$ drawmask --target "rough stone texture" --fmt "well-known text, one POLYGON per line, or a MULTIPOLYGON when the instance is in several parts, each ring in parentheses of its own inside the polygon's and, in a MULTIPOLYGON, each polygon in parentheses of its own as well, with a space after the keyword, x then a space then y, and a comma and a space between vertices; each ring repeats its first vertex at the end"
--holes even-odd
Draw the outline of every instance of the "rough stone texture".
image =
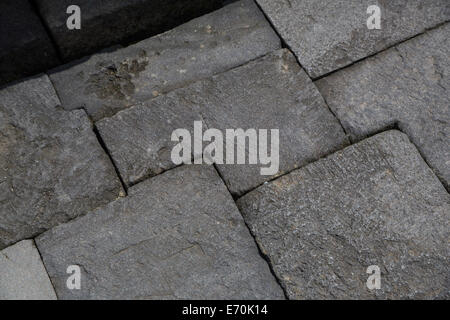
POLYGON ((450 20, 450 2, 446 0, 337 0, 333 1, 325 0, 257 0, 282 37, 298 58, 300 63, 310 76, 315 78, 345 66, 422 32, 429 28, 450 20), (370 16, 367 12, 369 5, 378 5, 381 10, 381 30, 368 30, 367 21, 370 16))
POLYGON ((348 298, 355 299, 387 298, 392 299, 425 299, 450 297, 449 239, 450 197, 439 181, 404 134, 394 130, 374 136, 265 185, 239 199, 237 204, 263 252, 268 255, 276 275, 286 289, 289 298, 296 299, 348 298), (369 276, 366 271, 369 265, 378 265, 381 270, 381 289, 369 291, 365 285, 369 276))
POLYGON ((94 120, 113 115, 117 111, 147 100, 193 81, 211 76, 245 63, 280 47, 280 41, 256 5, 250 0, 244 0, 227 6, 217 11, 194 20, 165 33, 112 53, 97 54, 76 65, 56 70, 50 76, 66 110, 84 107, 94 120))
POLYGON ((0 6, 0 85, 33 74, 44 71, 57 65, 58 61, 55 51, 49 38, 37 15, 33 12, 32 8, 27 0, 1 0, 0 6))
POLYGON ((56 295, 38 252, 32 240, 25 240, 12 246, 0 251, 0 300, 56 300, 56 295))
POLYGON ((60 223, 92 210, 117 198, 122 190, 117 176, 109 159, 100 146, 86 115, 82 110, 67 112, 59 107, 59 101, 47 76, 40 76, 0 90, 0 249, 20 240, 32 237, 60 223))
POLYGON ((59 226, 38 237, 36 241, 47 269, 60 299, 283 299, 283 293, 270 271, 265 261, 260 257, 256 246, 236 206, 213 167, 209 166, 182 166, 150 179, 129 189, 129 196, 114 202, 105 207, 67 224, 59 226), (82 271, 81 290, 70 291, 66 287, 66 267, 72 264, 79 265, 82 271))
POLYGON ((43 17, 47 24, 65 60, 70 60, 97 51, 102 48, 133 39, 144 38, 163 32, 189 20, 218 8, 221 2, 217 0, 111 0, 106 1, 100 0, 35 0, 43 17), (81 10, 81 30, 69 30, 65 24, 70 15, 66 13, 67 8, 74 4, 79 6, 81 10))
POLYGON ((352 138, 356 140, 395 124, 408 135, 448 189, 450 181, 450 62, 450 24, 446 24, 366 60, 320 80, 316 84, 330 106, 352 138))
MULTIPOLYGON (((142 105, 120 112, 115 116, 98 122, 98 129, 118 168, 126 184, 131 184, 147 176, 156 174, 175 166, 170 158, 172 149, 175 143, 170 141, 172 131, 178 128, 184 128, 192 131, 195 120, 204 120, 207 127, 221 130, 225 138, 225 129, 280 129, 280 174, 294 169, 340 148, 346 143, 345 135, 338 122, 329 111, 316 88, 288 50, 279 50, 260 59, 211 78, 174 91, 169 94, 150 101, 147 105, 142 105)), ((238 196, 273 177, 260 175, 260 169, 268 165, 228 164, 217 166, 231 192, 238 196)))

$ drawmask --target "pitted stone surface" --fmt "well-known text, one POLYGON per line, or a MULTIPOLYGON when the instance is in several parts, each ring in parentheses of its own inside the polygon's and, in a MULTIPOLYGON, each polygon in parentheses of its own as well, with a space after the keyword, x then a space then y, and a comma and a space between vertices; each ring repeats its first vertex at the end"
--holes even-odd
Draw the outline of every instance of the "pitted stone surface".
POLYGON ((25 240, 12 246, 0 251, 0 300, 56 300, 56 295, 39 254, 32 240, 25 240))
MULTIPOLYGON (((328 109, 318 91, 288 50, 280 50, 241 67, 174 91, 167 95, 151 101, 148 104, 134 107, 119 113, 113 117, 98 122, 98 129, 126 184, 132 184, 147 176, 156 174, 175 166, 170 158, 172 149, 176 143, 171 141, 172 131, 181 127, 192 131, 195 120, 204 120, 206 127, 221 130, 225 139, 226 129, 278 129, 280 133, 280 166, 278 174, 287 172, 341 148, 346 144, 346 137, 338 122, 328 109)), ((218 165, 218 169, 231 192, 238 196, 274 177, 261 175, 260 169, 269 165, 248 165, 248 148, 246 164, 230 164, 218 165)))
POLYGON ((243 214, 263 253, 267 255, 274 270, 291 299, 365 299, 378 298, 401 299, 411 298, 418 299, 449 298, 450 253, 448 248, 450 212, 450 197, 439 181, 404 134, 394 130, 377 135, 273 181, 238 199, 238 206, 243 214), (366 271, 372 264, 381 268, 381 289, 371 291, 365 286, 369 276, 366 271))
POLYGON ((300 63, 312 78, 316 78, 343 67, 420 33, 439 24, 450 20, 450 2, 446 0, 337 0, 333 1, 325 0, 257 0, 281 36, 297 57, 300 63), (370 5, 378 5, 381 10, 381 30, 368 30, 367 21, 370 16, 367 12, 370 5))
POLYGON ((283 293, 264 260, 260 257, 256 246, 238 210, 214 168, 210 166, 182 166, 150 179, 129 189, 129 196, 109 204, 105 207, 67 224, 59 226, 38 237, 36 241, 47 269, 60 299, 283 299, 283 293), (66 265, 78 265, 81 269, 81 290, 68 290, 66 286, 66 265))
POLYGON ((251 0, 244 0, 229 5, 217 11, 194 20, 165 33, 111 53, 103 53, 92 56, 82 63, 56 70, 50 75, 65 109, 73 109, 84 107, 95 121, 114 114, 118 111, 185 85, 189 83, 235 67, 280 48, 280 41, 261 12, 251 0))
POLYGON ((18 79, 31 75, 35 73, 42 72, 57 65, 59 62, 54 48, 45 30, 38 17, 33 11, 32 7, 27 0, 2 0, 0 3, 0 85, 18 79))
POLYGON ((119 180, 109 159, 102 149, 92 129, 92 125, 83 110, 68 112, 60 109, 59 101, 47 76, 40 76, 0 90, 0 249, 20 240, 32 237, 56 225, 88 212, 117 198, 122 190, 119 180))
POLYGON ((450 182, 450 62, 450 24, 446 24, 357 64, 317 81, 316 84, 331 108, 340 120, 346 130, 354 140, 358 140, 395 124, 407 134, 448 189, 450 182))
POLYGON ((65 60, 77 58, 94 52, 102 48, 134 39, 148 37, 163 32, 189 20, 218 8, 220 4, 220 0, 110 0, 106 1, 100 0, 35 0, 42 16, 49 28, 65 60), (67 8, 72 5, 79 5, 81 12, 81 29, 69 30, 67 26, 67 21, 72 14, 67 14, 67 8))

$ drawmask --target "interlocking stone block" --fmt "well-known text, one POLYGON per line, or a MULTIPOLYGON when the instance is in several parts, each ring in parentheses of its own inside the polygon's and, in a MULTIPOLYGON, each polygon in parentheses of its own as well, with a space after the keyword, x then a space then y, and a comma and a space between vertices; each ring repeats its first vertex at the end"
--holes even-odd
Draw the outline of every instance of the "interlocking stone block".
POLYGON ((1 0, 0 6, 0 85, 27 76, 44 71, 57 65, 58 59, 54 48, 43 26, 27 0, 1 0))
POLYGON ((111 0, 106 1, 100 0, 35 0, 42 15, 59 47, 64 59, 68 61, 99 50, 102 48, 136 39, 149 37, 170 29, 189 20, 218 8, 221 2, 217 0, 111 0), (65 13, 70 5, 79 5, 81 12, 81 30, 69 30, 66 25, 70 14, 65 13))
POLYGON ((375 298, 392 299, 416 299, 449 298, 450 253, 448 248, 450 211, 450 197, 437 178, 423 160, 417 150, 403 133, 393 130, 372 137, 282 177, 255 190, 238 200, 238 206, 262 250, 268 257, 276 275, 286 290, 290 299, 369 299, 375 298), (367 268, 373 265, 379 266, 381 273, 381 288, 370 290, 365 286, 368 279, 367 268))
POLYGON ((20 240, 32 237, 60 223, 92 210, 117 198, 122 190, 120 182, 108 157, 101 147, 92 129, 92 125, 83 110, 68 112, 59 107, 60 103, 47 76, 40 76, 3 89, 0 93, 0 249, 20 240))
POLYGON ((38 252, 32 240, 25 240, 12 246, 0 251, 0 300, 56 300, 56 295, 38 252))
POLYGON ((343 67, 420 33, 439 24, 450 20, 450 4, 448 0, 337 0, 333 1, 325 0, 257 0, 279 33, 298 58, 300 63, 312 78, 316 78, 343 67), (366 13, 370 5, 378 5, 381 10, 381 29, 368 30, 367 21, 371 15, 366 13))
POLYGON ((408 135, 448 189, 450 181, 450 76, 450 24, 446 24, 357 64, 315 82, 329 105, 353 139, 357 140, 395 124, 408 135))
POLYGON ((210 166, 182 166, 150 179, 129 189, 129 195, 79 219, 52 229, 37 238, 37 243, 47 269, 60 299, 283 299, 284 295, 257 248, 242 218, 226 188, 214 168, 210 166), (66 269, 68 265, 78 265, 81 269, 81 290, 68 290, 66 286, 66 269))
POLYGON ((94 120, 113 115, 118 111, 138 103, 143 102, 193 81, 209 77, 217 73, 225 71, 280 48, 280 41, 261 12, 251 0, 244 0, 227 6, 215 12, 189 22, 170 31, 115 52, 98 54, 77 65, 56 70, 50 76, 65 108, 72 109, 84 107, 94 120))
MULTIPOLYGON (((193 130, 195 120, 204 120, 207 127, 221 130, 225 138, 226 129, 279 129, 280 161, 279 174, 289 171, 341 148, 346 144, 346 137, 340 125, 328 109, 315 86, 297 63, 293 55, 288 50, 279 50, 260 59, 211 78, 174 91, 167 95, 154 99, 147 104, 134 107, 121 112, 113 117, 97 122, 99 131, 116 164, 126 184, 132 184, 149 175, 154 175, 175 166, 171 159, 171 151, 176 143, 171 141, 172 131, 179 128, 193 130)), ((269 165, 248 165, 248 149, 246 164, 230 164, 218 165, 219 170, 231 192, 238 196, 273 177, 261 175, 260 169, 269 165)))

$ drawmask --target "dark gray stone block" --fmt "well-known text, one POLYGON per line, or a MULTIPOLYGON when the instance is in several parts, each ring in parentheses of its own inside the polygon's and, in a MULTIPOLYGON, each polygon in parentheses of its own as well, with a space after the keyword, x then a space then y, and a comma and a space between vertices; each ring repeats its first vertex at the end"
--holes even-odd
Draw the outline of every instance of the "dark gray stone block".
POLYGON ((59 63, 55 50, 40 20, 27 0, 2 0, 0 3, 0 85, 28 76, 45 71, 55 66, 59 63))
POLYGON ((94 55, 84 62, 64 70, 57 70, 50 75, 65 109, 73 109, 84 107, 94 120, 113 115, 118 111, 172 90, 186 85, 191 82, 225 71, 280 48, 280 41, 253 1, 247 0, 235 3, 178 27, 161 35, 148 39, 116 52, 94 55))
POLYGON ((357 64, 317 81, 316 84, 331 108, 353 140, 358 140, 373 133, 395 125, 408 135, 424 157, 448 189, 450 182, 450 76, 450 24, 446 24, 357 64))
POLYGON ((47 76, 40 76, 0 90, 0 249, 20 240, 33 237, 56 225, 86 213, 117 198, 122 191, 120 182, 108 157, 101 147, 92 129, 92 125, 83 110, 68 112, 59 107, 60 103, 47 76))
MULTIPOLYGON (((179 128, 193 130, 195 120, 204 121, 204 129, 212 128, 221 130, 225 138, 225 129, 278 129, 280 133, 280 163, 278 175, 294 169, 343 147, 347 142, 344 132, 338 122, 328 109, 318 91, 288 50, 279 50, 253 62, 227 72, 174 91, 151 101, 145 105, 137 106, 120 112, 113 117, 97 122, 98 129, 126 184, 132 184, 147 176, 152 176, 175 166, 171 159, 171 151, 176 143, 171 141, 172 131, 179 128)), ((246 164, 230 164, 218 165, 218 168, 232 194, 238 196, 272 178, 270 175, 261 175, 260 170, 268 165, 248 165, 248 149, 246 164)))
POLYGON ((216 0, 112 0, 105 1, 101 0, 35 0, 43 17, 54 37, 65 60, 68 61, 98 51, 102 48, 132 40, 145 38, 165 31, 196 17, 216 9, 220 6, 220 1, 216 0), (69 30, 65 24, 70 15, 65 12, 70 5, 78 5, 81 10, 81 30, 69 30))
POLYGON ((450 20, 450 2, 445 0, 294 0, 257 0, 281 36, 297 57, 300 63, 312 78, 316 78, 343 67, 420 33, 443 22, 450 20), (381 8, 381 30, 368 30, 367 21, 370 16, 367 12, 368 6, 377 5, 381 8))
POLYGON ((448 248, 450 209, 450 196, 405 135, 398 131, 388 131, 365 140, 260 187, 238 200, 238 206, 263 252, 267 255, 276 275, 286 290, 290 299, 423 299, 449 298, 450 253, 448 248), (369 276, 366 272, 370 265, 377 265, 381 272, 381 288, 369 290, 366 285, 369 276))
POLYGON ((258 250, 242 218, 226 188, 212 166, 182 166, 148 180, 129 189, 129 195, 79 219, 51 230, 38 237, 36 241, 44 262, 60 299, 283 299, 283 293, 258 250), (68 290, 66 286, 66 269, 68 265, 78 265, 81 269, 81 290, 68 290))

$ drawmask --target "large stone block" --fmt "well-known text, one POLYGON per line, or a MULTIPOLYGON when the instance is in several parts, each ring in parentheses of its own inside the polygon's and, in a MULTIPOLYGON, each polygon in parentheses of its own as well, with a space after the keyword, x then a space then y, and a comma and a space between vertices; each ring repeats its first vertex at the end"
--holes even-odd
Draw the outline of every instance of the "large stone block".
POLYGON ((59 63, 55 50, 39 18, 33 11, 33 9, 27 0, 2 0, 0 3, 0 85, 27 76, 42 72, 55 66, 59 63))
POLYGON ((396 130, 379 134, 284 176, 257 189, 238 200, 238 206, 263 252, 267 255, 275 273, 291 299, 420 299, 449 298, 450 253, 448 248, 450 211, 450 197, 407 136, 396 130), (381 288, 369 290, 366 286, 369 275, 366 270, 373 265, 379 266, 381 273, 381 288))
MULTIPOLYGON (((224 73, 177 90, 139 106, 128 109, 97 123, 99 131, 117 166, 126 184, 132 184, 147 176, 152 176, 175 166, 171 159, 171 151, 176 143, 171 141, 172 130, 181 128, 193 131, 194 120, 205 121, 204 129, 209 128, 219 129, 223 134, 225 143, 226 129, 267 129, 271 138, 270 129, 279 129, 279 170, 275 175, 287 172, 332 152, 344 146, 347 140, 341 126, 328 109, 317 89, 288 50, 280 50, 262 58, 224 73)), ((248 165, 248 147, 246 153, 246 164, 218 164, 218 168, 232 194, 238 196, 273 178, 273 175, 261 175, 261 169, 270 166, 265 164, 248 165)))
POLYGON ((92 124, 82 109, 70 112, 61 109, 55 92, 47 76, 40 76, 0 90, 0 248, 23 239, 32 237, 56 225, 88 212, 117 198, 122 190, 120 182, 108 157, 101 147, 92 129, 92 124))
POLYGON ((140 102, 144 102, 158 95, 183 86, 193 81, 208 77, 245 63, 280 47, 280 41, 253 1, 246 0, 234 3, 217 11, 189 22, 170 31, 115 52, 94 55, 82 63, 56 70, 50 76, 65 108, 72 109, 84 107, 94 120, 113 115, 118 111, 140 102))
POLYGON ((12 246, 0 251, 0 300, 56 300, 56 295, 41 259, 40 255, 35 246, 32 240, 25 240, 12 246))
POLYGON ((111 0, 106 1, 98 0, 35 0, 41 14, 52 34, 65 60, 69 60, 98 51, 102 48, 136 39, 149 37, 170 29, 189 20, 218 8, 221 2, 217 0, 111 0), (66 24, 68 19, 71 14, 67 14, 67 8, 72 5, 80 6, 81 13, 81 29, 69 30, 66 24))
POLYGON ((298 58, 300 63, 312 78, 316 78, 343 67, 420 33, 443 22, 450 20, 450 4, 448 0, 333 0, 257 0, 279 33, 298 58), (370 16, 367 12, 370 5, 378 5, 381 10, 381 29, 368 30, 367 21, 370 16))
POLYGON ((317 81, 316 84, 330 106, 354 141, 389 127, 396 125, 407 134, 448 189, 450 182, 450 87, 450 24, 446 24, 357 64, 317 81))
POLYGON ((184 166, 172 170, 130 188, 128 197, 121 199, 70 223, 56 227, 40 236, 36 240, 45 264, 60 299, 283 299, 283 293, 258 250, 242 218, 226 188, 212 166, 184 166), (78 265, 81 269, 81 290, 68 290, 66 286, 66 269, 68 265, 78 265))

